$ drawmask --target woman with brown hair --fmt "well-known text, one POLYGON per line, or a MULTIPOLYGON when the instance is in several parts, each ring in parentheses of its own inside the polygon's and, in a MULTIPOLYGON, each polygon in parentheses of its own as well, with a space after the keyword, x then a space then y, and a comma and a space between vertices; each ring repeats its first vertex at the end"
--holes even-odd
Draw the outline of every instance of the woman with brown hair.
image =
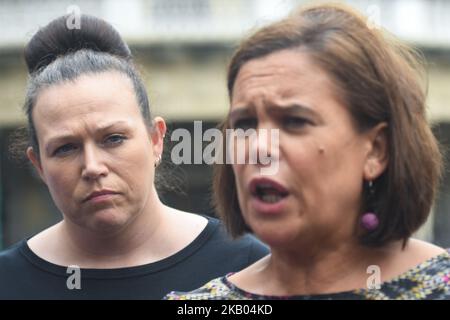
POLYGON ((304 8, 289 17, 261 29, 244 41, 233 56, 228 72, 228 88, 231 107, 222 129, 278 130, 279 135, 278 148, 270 148, 272 141, 258 139, 255 144, 247 144, 246 156, 253 152, 267 151, 279 169, 273 175, 263 175, 261 169, 268 165, 261 162, 218 166, 215 171, 214 192, 217 209, 232 235, 238 236, 249 229, 271 247, 271 254, 242 271, 221 277, 190 293, 170 293, 169 299, 450 299, 450 255, 446 250, 410 237, 426 221, 434 199, 441 172, 441 155, 436 141, 426 120, 425 107, 425 92, 420 83, 419 61, 413 51, 367 25, 364 17, 344 6, 320 5, 304 8))

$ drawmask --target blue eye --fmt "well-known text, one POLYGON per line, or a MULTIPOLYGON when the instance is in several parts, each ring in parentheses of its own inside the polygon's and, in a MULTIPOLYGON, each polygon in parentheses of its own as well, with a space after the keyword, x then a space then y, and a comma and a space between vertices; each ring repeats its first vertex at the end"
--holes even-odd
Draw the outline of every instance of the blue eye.
POLYGON ((241 118, 243 119, 238 119, 232 124, 232 128, 235 129, 241 129, 245 130, 250 129, 256 129, 257 125, 257 120, 254 118, 241 118))
POLYGON ((111 135, 106 138, 104 144, 111 146, 117 146, 123 143, 126 138, 125 136, 117 134, 113 134, 115 135, 111 135))
POLYGON ((76 150, 77 147, 73 144, 69 143, 70 144, 66 144, 57 148, 53 153, 54 156, 64 156, 68 155, 75 150, 76 150))

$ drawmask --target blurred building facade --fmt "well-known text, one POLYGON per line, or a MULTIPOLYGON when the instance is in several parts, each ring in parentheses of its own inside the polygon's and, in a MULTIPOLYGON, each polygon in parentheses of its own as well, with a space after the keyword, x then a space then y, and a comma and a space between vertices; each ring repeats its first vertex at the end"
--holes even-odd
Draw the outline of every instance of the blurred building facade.
MULTIPOLYGON (((226 67, 233 50, 240 39, 254 29, 286 14, 298 5, 307 1, 293 0, 110 0, 89 1, 27 0, 0 0, 0 244, 0 248, 8 246, 22 238, 32 235, 62 218, 52 202, 45 186, 26 163, 21 164, 11 160, 7 152, 10 142, 10 135, 16 129, 26 123, 21 108, 24 98, 27 75, 23 57, 23 46, 38 29, 56 17, 70 12, 91 14, 105 19, 116 27, 131 47, 148 88, 153 114, 162 116, 168 121, 170 129, 185 128, 193 132, 193 120, 202 120, 204 129, 215 126, 226 114, 228 107, 226 87, 226 67)), ((450 17, 450 2, 442 0, 376 0, 345 1, 369 16, 370 23, 381 25, 396 35, 418 47, 425 53, 429 64, 429 117, 435 126, 435 132, 445 150, 450 143, 450 17)), ((184 165, 176 169, 184 180, 185 193, 167 192, 163 194, 163 201, 178 208, 199 213, 213 214, 210 202, 211 167, 205 165, 184 165)), ((446 172, 439 197, 430 220, 417 236, 444 246, 450 246, 450 175, 446 172)))

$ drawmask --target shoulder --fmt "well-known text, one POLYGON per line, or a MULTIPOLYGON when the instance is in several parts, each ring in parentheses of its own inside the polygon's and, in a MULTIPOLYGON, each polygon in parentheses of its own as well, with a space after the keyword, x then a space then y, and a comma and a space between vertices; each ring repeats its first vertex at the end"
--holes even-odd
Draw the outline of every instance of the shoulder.
POLYGON ((188 292, 180 292, 174 291, 166 295, 163 299, 166 300, 226 300, 241 299, 242 297, 236 292, 226 284, 225 277, 220 277, 210 281, 201 287, 195 290, 188 292))
POLYGON ((21 247, 25 244, 25 240, 23 240, 19 242, 4 250, 0 252, 0 270, 4 270, 4 268, 14 265, 19 259, 22 259, 22 256, 20 252, 21 247))
MULTIPOLYGON (((0 300, 14 297, 17 292, 18 283, 23 283, 25 282, 24 278, 28 276, 33 266, 26 258, 22 251, 22 247, 27 243, 24 239, 4 251, 0 252, 0 300)), ((21 288, 25 290, 25 287, 21 288)), ((16 296, 20 298, 20 295, 16 296)))
MULTIPOLYGON (((387 262, 384 267, 387 279, 389 279, 415 268, 425 262, 433 258, 446 253, 446 250, 430 243, 420 240, 410 238, 404 248, 394 250, 386 258, 387 262)), ((401 247, 399 243, 397 247, 401 247)))
POLYGON ((450 256, 448 252, 445 252, 428 260, 391 281, 388 282, 381 286, 383 294, 391 299, 422 300, 420 299, 433 300, 450 299, 450 256))
POLYGON ((418 239, 411 238, 407 246, 412 254, 418 257, 420 257, 424 260, 428 259, 440 254, 445 253, 445 249, 428 242, 423 241, 418 239))
POLYGON ((238 253, 242 255, 247 255, 249 264, 256 261, 270 253, 269 247, 259 240, 254 236, 249 233, 235 239, 230 236, 221 222, 221 221, 215 218, 208 217, 208 226, 211 232, 208 242, 208 246, 218 249, 219 248, 224 251, 230 251, 238 253))
POLYGON ((381 284, 381 290, 367 291, 367 298, 374 299, 406 299, 410 300, 425 299, 450 299, 450 251, 446 250, 425 242, 417 240, 412 240, 408 245, 402 260, 399 264, 406 263, 410 266, 408 270, 400 274, 381 284))
POLYGON ((189 257, 185 261, 184 270, 191 270, 196 273, 201 270, 203 281, 200 282, 197 287, 208 280, 224 275, 230 272, 236 272, 248 266, 269 253, 268 248, 255 238, 249 235, 236 239, 232 239, 227 233, 219 220, 211 217, 204 216, 208 221, 206 227, 198 236, 182 253, 182 257, 189 257))

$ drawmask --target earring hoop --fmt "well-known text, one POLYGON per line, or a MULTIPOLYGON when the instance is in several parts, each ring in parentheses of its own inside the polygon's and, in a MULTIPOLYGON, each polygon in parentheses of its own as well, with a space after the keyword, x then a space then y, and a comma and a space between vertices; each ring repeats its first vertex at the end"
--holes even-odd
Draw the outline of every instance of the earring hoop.
POLYGON ((160 155, 159 154, 154 164, 154 166, 155 168, 159 166, 162 160, 162 156, 160 155))

